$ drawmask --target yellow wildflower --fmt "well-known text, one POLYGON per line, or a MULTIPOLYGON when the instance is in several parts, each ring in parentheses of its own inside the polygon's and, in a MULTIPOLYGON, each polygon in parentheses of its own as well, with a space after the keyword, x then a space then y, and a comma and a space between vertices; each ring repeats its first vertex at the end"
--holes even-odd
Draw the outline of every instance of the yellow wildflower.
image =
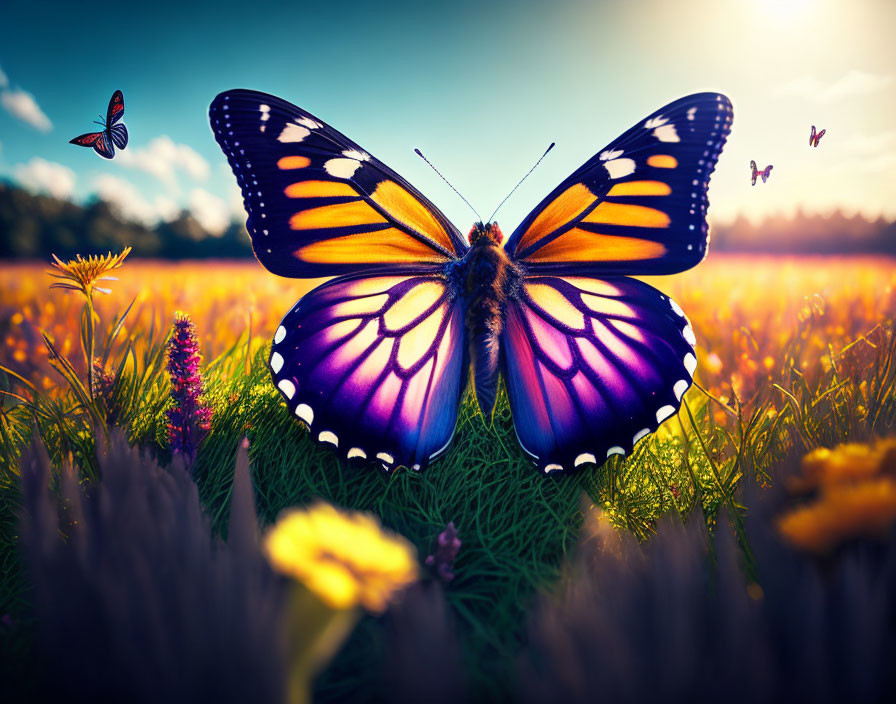
POLYGON ((896 475, 896 438, 888 438, 871 445, 853 443, 839 445, 832 449, 819 448, 807 454, 802 460, 802 477, 791 481, 791 488, 798 491, 814 490, 820 486, 828 486, 840 483, 861 481, 885 472, 896 475))
POLYGON ((805 506, 797 508, 778 519, 778 528, 783 537, 793 546, 806 551, 819 554, 827 553, 841 543, 854 538, 884 538, 896 518, 896 483, 887 476, 854 484, 843 484, 831 487, 824 491, 817 501, 805 506))
POLYGON ((107 288, 95 286, 97 281, 114 281, 118 278, 103 275, 107 272, 120 267, 130 252, 132 247, 126 247, 120 254, 112 255, 110 251, 106 256, 92 255, 85 259, 79 254, 75 259, 64 262, 54 255, 51 265, 61 273, 47 272, 50 276, 62 280, 51 284, 50 288, 59 288, 67 290, 79 291, 89 298, 93 291, 108 294, 112 292, 107 288))
POLYGON ((302 582, 322 600, 333 608, 348 609, 359 603, 372 612, 382 612, 394 594, 417 579, 418 567, 413 546, 402 537, 383 530, 375 518, 367 514, 339 510, 328 504, 320 502, 304 510, 291 510, 284 513, 265 537, 265 549, 270 562, 276 570, 302 582))
POLYGON ((896 437, 877 441, 874 445, 856 444, 841 444, 832 449, 819 448, 807 454, 802 461, 802 476, 790 481, 790 489, 801 492, 817 491, 819 496, 810 503, 793 509, 778 519, 777 526, 782 536, 793 546, 814 553, 826 553, 847 540, 858 538, 883 538, 896 520, 896 437))

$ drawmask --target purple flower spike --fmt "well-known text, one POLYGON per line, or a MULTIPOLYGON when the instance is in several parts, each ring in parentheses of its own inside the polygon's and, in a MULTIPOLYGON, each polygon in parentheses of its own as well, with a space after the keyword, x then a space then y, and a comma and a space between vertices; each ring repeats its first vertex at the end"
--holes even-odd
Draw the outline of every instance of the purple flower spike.
POLYGON ((210 429, 212 410, 203 399, 203 381, 199 366, 201 358, 194 325, 188 316, 180 312, 176 313, 172 337, 169 343, 167 368, 172 384, 171 395, 175 403, 167 410, 169 443, 173 454, 183 456, 190 465, 195 458, 197 447, 210 429))
POLYGON ((446 582, 452 581, 455 576, 452 568, 462 543, 458 536, 456 528, 453 521, 448 523, 445 529, 439 534, 435 553, 427 556, 424 563, 428 566, 434 567, 439 578, 446 582))

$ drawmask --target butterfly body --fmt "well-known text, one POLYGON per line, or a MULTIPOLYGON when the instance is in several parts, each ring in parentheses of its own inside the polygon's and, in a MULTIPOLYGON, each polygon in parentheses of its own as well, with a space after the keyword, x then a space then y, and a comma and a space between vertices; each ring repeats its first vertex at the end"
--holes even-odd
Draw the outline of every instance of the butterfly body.
POLYGON ((469 238, 471 246, 461 263, 464 273, 466 302, 467 306, 465 320, 469 343, 469 353, 473 368, 474 387, 480 408, 485 417, 490 417, 495 405, 499 364, 500 340, 504 325, 504 318, 506 311, 506 301, 516 295, 521 277, 520 268, 509 257, 502 245, 503 236, 497 224, 476 223, 471 230, 469 238))
POLYGON ((632 276, 676 273, 691 268, 706 256, 709 234, 706 218, 708 181, 731 127, 731 101, 717 93, 699 93, 671 102, 621 135, 550 192, 505 242, 497 223, 475 223, 467 241, 440 211, 401 176, 315 116, 273 95, 236 89, 217 95, 210 108, 210 124, 242 191, 253 249, 259 261, 276 275, 304 278, 333 277, 297 301, 274 333, 269 360, 272 379, 290 411, 319 442, 328 444, 345 458, 378 461, 388 470, 403 465, 418 471, 447 451, 454 435, 460 404, 471 374, 478 404, 486 417, 493 411, 499 377, 503 377, 519 444, 543 472, 568 470, 626 452, 676 412, 696 369, 695 336, 683 311, 667 296, 632 276))
POLYGON ((93 148, 98 155, 106 159, 113 159, 115 148, 124 149, 127 145, 129 137, 126 126, 120 121, 124 113, 124 103, 122 91, 116 89, 109 102, 105 120, 100 123, 103 131, 82 134, 69 142, 81 146, 93 148))

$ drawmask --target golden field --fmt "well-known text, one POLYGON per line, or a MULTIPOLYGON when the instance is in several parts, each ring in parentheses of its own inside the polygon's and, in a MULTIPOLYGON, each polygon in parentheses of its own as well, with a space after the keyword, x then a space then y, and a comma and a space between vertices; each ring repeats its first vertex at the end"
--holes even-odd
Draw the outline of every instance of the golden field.
MULTIPOLYGON (((875 326, 891 319, 896 311, 896 263, 887 258, 777 257, 714 255, 694 269, 681 275, 646 279, 678 301, 689 317, 698 339, 699 364, 698 380, 724 399, 733 389, 745 400, 764 388, 771 374, 791 364, 809 376, 829 368, 831 356, 868 334, 873 345, 875 326), (800 358, 790 360, 796 349, 800 358)), ((252 349, 266 343, 291 305, 318 282, 278 278, 253 261, 164 262, 129 259, 115 273, 120 281, 110 282, 111 295, 97 295, 99 341, 131 301, 135 304, 118 339, 137 336, 136 346, 170 328, 175 311, 186 311, 196 324, 206 361, 251 338, 252 349)), ((2 363, 49 390, 58 385, 39 332, 45 330, 78 369, 83 368, 78 333, 83 298, 49 288, 48 265, 32 262, 0 265, 0 330, 4 343, 2 363)))

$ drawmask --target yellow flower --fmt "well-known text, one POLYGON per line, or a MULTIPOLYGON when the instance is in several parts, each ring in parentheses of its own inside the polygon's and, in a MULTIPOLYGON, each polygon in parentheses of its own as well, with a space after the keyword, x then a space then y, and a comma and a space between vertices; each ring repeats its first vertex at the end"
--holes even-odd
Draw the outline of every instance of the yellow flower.
POLYGON ((777 526, 780 533, 794 547, 818 554, 826 553, 847 540, 859 538, 883 538, 896 519, 896 438, 886 438, 872 445, 858 444, 841 444, 832 449, 819 448, 804 456, 802 464, 802 476, 789 482, 791 489, 801 492, 817 491, 818 495, 812 502, 789 511, 778 519, 777 526))
POLYGON ((61 273, 47 272, 50 276, 62 280, 52 284, 49 288, 61 288, 67 290, 79 291, 89 298, 94 290, 103 293, 110 294, 111 290, 94 285, 99 281, 114 281, 118 278, 103 275, 107 272, 120 267, 130 252, 132 247, 126 247, 120 254, 112 255, 110 251, 106 256, 92 255, 85 259, 79 254, 75 259, 64 262, 54 255, 51 265, 61 273))
POLYGON ((831 487, 824 491, 818 500, 808 505, 797 508, 778 519, 778 528, 783 537, 793 546, 806 551, 819 554, 827 553, 841 543, 854 538, 884 538, 896 518, 896 483, 887 476, 854 484, 843 484, 831 487))
POLYGON ((304 510, 294 509, 283 513, 265 538, 265 550, 272 565, 277 571, 301 581, 324 602, 337 609, 347 609, 359 604, 374 612, 382 612, 394 594, 417 579, 418 567, 413 546, 402 537, 383 530, 375 518, 367 514, 339 510, 328 504, 319 502, 304 510))
POLYGON ((896 438, 887 438, 870 445, 853 443, 839 445, 832 449, 819 448, 807 454, 802 460, 802 476, 791 483, 791 488, 800 491, 813 490, 821 486, 827 486, 847 482, 854 482, 871 478, 885 472, 896 475, 896 438))

